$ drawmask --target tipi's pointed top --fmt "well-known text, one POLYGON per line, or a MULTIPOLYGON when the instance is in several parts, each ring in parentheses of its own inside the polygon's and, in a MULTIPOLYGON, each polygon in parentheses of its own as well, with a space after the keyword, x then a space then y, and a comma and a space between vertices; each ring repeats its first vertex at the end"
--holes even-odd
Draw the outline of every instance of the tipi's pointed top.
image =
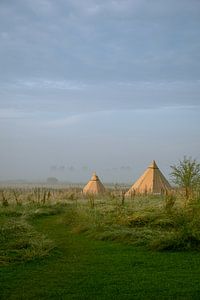
POLYGON ((151 164, 150 164, 148 168, 154 169, 158 169, 158 167, 154 159, 151 164))
POLYGON ((96 172, 95 172, 92 174, 91 181, 98 181, 99 179, 97 175, 96 176, 96 172))
POLYGON ((101 182, 99 178, 96 174, 97 173, 93 173, 93 174, 90 180, 84 188, 83 190, 83 194, 100 194, 105 192, 105 188, 101 182))
POLYGON ((167 180, 161 172, 158 167, 154 159, 142 176, 138 178, 138 179, 129 190, 126 194, 126 196, 130 196, 132 193, 145 194, 143 193, 156 194, 161 194, 165 191, 167 191, 171 189, 171 187, 167 180))

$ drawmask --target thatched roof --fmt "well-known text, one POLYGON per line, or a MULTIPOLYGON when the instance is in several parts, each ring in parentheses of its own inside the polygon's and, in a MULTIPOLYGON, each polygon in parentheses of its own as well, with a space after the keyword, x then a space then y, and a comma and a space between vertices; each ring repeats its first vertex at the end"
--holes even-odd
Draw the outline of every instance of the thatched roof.
POLYGON ((96 174, 97 173, 93 173, 93 174, 90 180, 84 188, 83 190, 83 194, 101 194, 105 192, 105 188, 103 184, 101 182, 99 178, 96 174))
POLYGON ((155 161, 153 161, 149 166, 145 172, 143 174, 133 185, 125 195, 127 196, 131 196, 131 194, 146 194, 144 193, 151 194, 161 194, 172 189, 169 183, 159 169, 155 161))

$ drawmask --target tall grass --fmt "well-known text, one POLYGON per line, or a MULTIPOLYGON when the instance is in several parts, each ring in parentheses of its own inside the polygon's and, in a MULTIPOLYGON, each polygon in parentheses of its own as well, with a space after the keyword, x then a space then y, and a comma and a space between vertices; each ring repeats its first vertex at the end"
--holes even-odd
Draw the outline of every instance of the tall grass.
POLYGON ((1 187, 0 190, 0 202, 3 206, 7 206, 13 204, 21 205, 24 204, 47 204, 61 202, 66 202, 77 201, 78 198, 82 198, 81 189, 79 188, 66 188, 62 189, 58 188, 36 187, 30 188, 19 188, 5 187, 1 187))
POLYGON ((59 204, 51 205, 34 204, 24 205, 11 204, 8 206, 4 206, 0 207, 0 265, 4 265, 8 264, 13 263, 25 262, 45 257, 51 254, 52 251, 56 246, 53 241, 50 240, 45 236, 41 234, 36 230, 32 224, 32 220, 41 217, 53 215, 62 213, 64 206, 59 204))
POLYGON ((16 262, 22 262, 29 261, 34 259, 43 257, 49 255, 50 252, 54 247, 53 243, 44 236, 35 231, 32 226, 28 224, 25 220, 20 219, 20 220, 13 219, 8 221, 8 220, 1 224, 0 235, 0 242, 1 246, 0 251, 0 264, 6 264, 16 262))
POLYGON ((73 206, 66 213, 66 222, 70 224, 73 232, 82 233, 99 240, 109 240, 131 244, 145 246, 150 249, 159 251, 166 250, 186 250, 193 249, 200 250, 200 197, 191 199, 187 206, 183 205, 181 199, 178 199, 176 194, 161 196, 146 196, 134 197, 134 200, 126 198, 123 203, 122 198, 111 195, 101 199, 94 199, 95 205, 91 206, 90 202, 79 203, 79 206, 73 206))
MULTIPOLYGON (((40 256, 42 252, 39 245, 43 245, 44 253, 48 253, 45 249, 45 238, 36 233, 29 225, 31 219, 65 212, 65 223, 69 225, 74 233, 83 233, 93 238, 101 240, 110 240, 135 245, 145 246, 149 249, 161 251, 164 250, 179 250, 200 249, 200 194, 197 190, 191 197, 186 204, 180 191, 160 196, 148 195, 140 196, 134 195, 128 199, 124 197, 124 191, 116 188, 108 190, 104 196, 95 197, 93 196, 83 196, 80 189, 57 189, 35 188, 33 189, 20 189, 16 190, 10 189, 5 189, 0 191, 0 198, 1 202, 0 213, 0 218, 2 225, 3 230, 1 234, 10 228, 16 234, 10 235, 10 241, 19 237, 18 232, 22 231, 24 235, 25 244, 30 246, 16 250, 15 255, 11 255, 5 256, 7 260, 19 260, 19 253, 22 253, 21 258, 26 257, 25 253, 29 253, 31 258, 30 250, 34 253, 33 257, 40 256), (38 250, 40 254, 37 254, 36 239, 38 239, 38 250), (19 226, 14 227, 14 223, 18 224, 19 226)), ((12 248, 14 244, 7 242, 8 250, 12 248)), ((2 236, 2 241, 6 239, 2 236)), ((6 251, 6 247, 1 255, 6 251)))

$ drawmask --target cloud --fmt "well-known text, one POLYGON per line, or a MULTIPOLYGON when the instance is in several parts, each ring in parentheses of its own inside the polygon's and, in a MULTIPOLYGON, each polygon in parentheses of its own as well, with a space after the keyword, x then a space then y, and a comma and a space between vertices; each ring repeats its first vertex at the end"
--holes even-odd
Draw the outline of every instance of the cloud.
MULTIPOLYGON (((50 113, 54 111, 61 114, 60 118, 63 119, 63 111, 69 115, 106 110, 119 109, 143 109, 151 107, 162 107, 178 105, 182 106, 199 105, 200 80, 200 44, 199 39, 200 29, 200 21, 198 17, 200 10, 200 2, 193 0, 189 2, 185 0, 170 1, 124 0, 85 0, 61 0, 57 1, 49 0, 20 0, 17 4, 12 1, 0 1, 1 42, 0 55, 0 63, 3 70, 0 75, 0 107, 6 109, 14 107, 19 110, 33 112, 46 111, 50 113)), ((71 120, 66 122, 75 122, 71 120)))
POLYGON ((0 0, 0 86, 1 154, 0 158, 2 177, 47 177, 49 166, 76 166, 76 170, 80 170, 81 166, 86 165, 89 169, 84 172, 68 172, 69 180, 81 180, 82 173, 88 176, 91 169, 103 169, 103 164, 109 170, 107 178, 118 178, 113 175, 117 171, 122 174, 121 179, 130 177, 128 165, 132 165, 133 157, 140 166, 134 165, 133 173, 154 155, 168 163, 173 158, 178 158, 183 154, 198 155, 199 144, 200 46, 200 1, 196 0, 100 0, 20 0, 16 1, 0 0))
POLYGON ((73 125, 80 123, 83 119, 83 116, 81 115, 71 115, 73 116, 68 116, 64 118, 61 118, 48 121, 44 121, 44 125, 45 127, 54 128, 63 127, 73 125))
POLYGON ((5 72, 1 75, 0 80, 14 80, 18 77, 48 77, 52 80, 76 80, 81 81, 85 79, 92 80, 130 80, 169 79, 180 80, 200 77, 199 54, 200 45, 198 37, 200 33, 199 18, 200 5, 199 1, 163 1, 129 0, 119 1, 115 0, 97 1, 64 0, 54 1, 46 0, 28 1, 20 0, 17 4, 11 1, 0 1, 1 36, 0 62, 5 72))
POLYGON ((96 0, 85 0, 84 2, 80 0, 69 0, 68 3, 70 3, 70 7, 74 14, 78 14, 80 16, 84 16, 89 17, 95 16, 95 17, 109 14, 112 18, 117 16, 121 17, 134 16, 139 16, 143 14, 146 18, 150 16, 156 17, 157 16, 163 17, 170 16, 177 16, 177 13, 184 13, 182 12, 195 14, 197 6, 199 9, 199 3, 195 0, 191 0, 189 4, 187 0, 178 0, 175 2, 171 0, 167 2, 158 0, 151 1, 145 0, 104 0, 100 1, 96 0))
POLYGON ((19 79, 13 82, 9 83, 4 83, 2 86, 5 88, 13 88, 29 90, 29 89, 34 90, 32 89, 38 90, 36 89, 61 90, 81 90, 85 88, 87 84, 82 83, 82 82, 66 80, 54 80, 42 78, 38 78, 32 79, 30 78, 29 80, 25 79, 19 79))
MULTIPOLYGON (((24 113, 23 111, 12 108, 11 109, 7 108, 3 109, 4 108, 0 108, 0 120, 19 119, 23 119, 27 118, 27 113, 24 113)), ((30 118, 30 113, 29 116, 30 118)))
POLYGON ((200 80, 184 80, 170 80, 134 81, 128 80, 98 82, 94 81, 83 81, 53 80, 48 78, 24 80, 23 78, 9 83, 4 83, 0 84, 0 93, 1 97, 0 104, 0 108, 5 109, 15 109, 24 113, 28 113, 43 114, 45 118, 55 118, 59 116, 63 124, 66 122, 74 122, 75 120, 63 120, 67 114, 67 116, 84 114, 101 111, 122 110, 131 109, 129 110, 172 107, 178 106, 183 107, 198 107, 200 104, 199 100, 200 86, 200 80))
POLYGON ((25 0, 27 1, 23 1, 25 6, 26 6, 34 13, 38 15, 42 15, 43 16, 45 15, 50 16, 55 14, 56 6, 54 2, 49 0, 35 0, 33 1, 29 0, 25 0))

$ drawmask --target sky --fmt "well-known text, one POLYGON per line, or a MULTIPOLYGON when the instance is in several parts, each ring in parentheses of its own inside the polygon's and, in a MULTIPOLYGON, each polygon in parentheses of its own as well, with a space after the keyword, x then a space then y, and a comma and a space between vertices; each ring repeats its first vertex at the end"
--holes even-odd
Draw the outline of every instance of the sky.
POLYGON ((0 0, 0 181, 22 179, 30 181, 44 180, 48 177, 55 177, 62 181, 77 182, 86 182, 95 170, 103 182, 133 182, 146 168, 154 158, 168 179, 171 165, 175 164, 186 155, 200 160, 200 0, 68 0, 0 0))

